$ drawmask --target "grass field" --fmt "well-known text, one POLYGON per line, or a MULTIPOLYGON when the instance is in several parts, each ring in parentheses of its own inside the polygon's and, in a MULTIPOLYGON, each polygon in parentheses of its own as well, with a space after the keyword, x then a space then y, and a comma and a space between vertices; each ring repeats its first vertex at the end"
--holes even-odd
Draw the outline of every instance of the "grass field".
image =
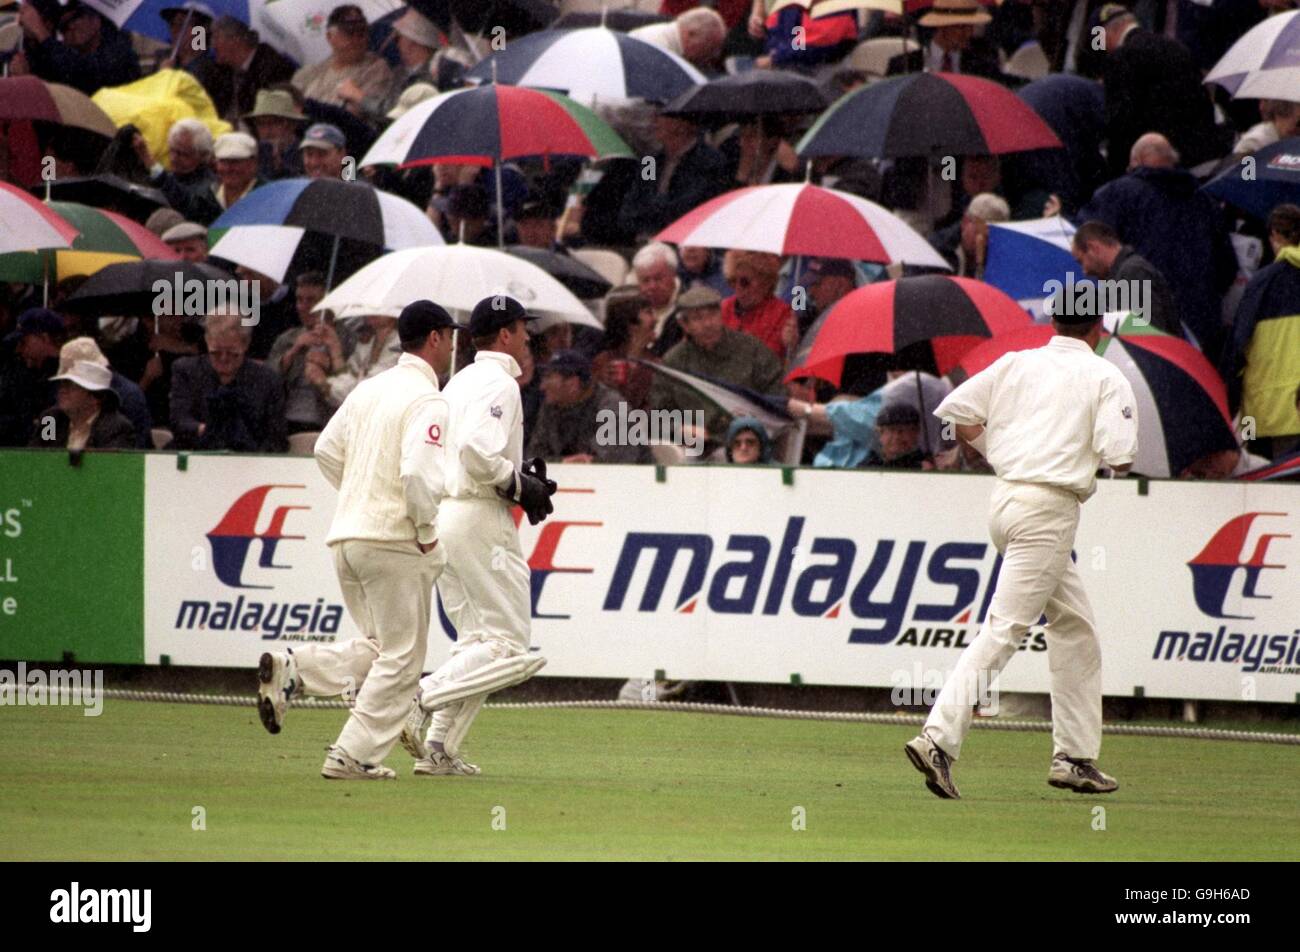
POLYGON ((1295 795, 1300 751, 1262 744, 1137 737, 1107 737, 1101 764, 1122 782, 1119 793, 1101 798, 1070 794, 1045 785, 1051 740, 1044 733, 973 732, 955 774, 964 799, 953 803, 932 798, 900 750, 911 728, 654 712, 484 709, 467 752, 485 771, 476 778, 417 778, 399 747, 387 762, 400 773, 396 782, 325 782, 318 773, 324 750, 345 720, 343 711, 292 710, 278 738, 261 730, 254 709, 109 701, 98 719, 70 707, 0 709, 0 859, 349 859, 883 859, 1258 860, 1300 859, 1300 812, 1295 795), (1094 830, 1096 806, 1105 806, 1105 831, 1094 830), (195 807, 203 808, 206 830, 193 830, 195 807), (795 831, 796 807, 803 808, 807 829, 795 831))

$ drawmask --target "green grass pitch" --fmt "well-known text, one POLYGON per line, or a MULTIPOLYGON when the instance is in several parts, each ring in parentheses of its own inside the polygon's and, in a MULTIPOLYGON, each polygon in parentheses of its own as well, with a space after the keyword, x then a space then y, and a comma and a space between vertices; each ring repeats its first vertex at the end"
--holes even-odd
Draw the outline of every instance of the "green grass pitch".
POLYGON ((955 775, 965 799, 954 802, 933 798, 900 750, 912 728, 655 712, 484 709, 466 751, 485 771, 479 777, 417 778, 400 747, 386 761, 400 774, 394 782, 325 782, 318 773, 324 750, 346 719, 343 710, 291 710, 279 737, 264 733, 252 708, 109 701, 98 719, 72 707, 7 707, 0 711, 0 859, 81 860, 823 859, 1300 860, 1300 811, 1296 806, 1297 750, 1262 744, 1142 737, 1107 737, 1101 763, 1122 785, 1114 796, 1086 798, 1045 785, 1051 742, 1045 733, 973 732, 955 775), (1105 807, 1104 830, 1095 829, 1097 806, 1105 807), (197 806, 207 829, 195 830, 197 806))

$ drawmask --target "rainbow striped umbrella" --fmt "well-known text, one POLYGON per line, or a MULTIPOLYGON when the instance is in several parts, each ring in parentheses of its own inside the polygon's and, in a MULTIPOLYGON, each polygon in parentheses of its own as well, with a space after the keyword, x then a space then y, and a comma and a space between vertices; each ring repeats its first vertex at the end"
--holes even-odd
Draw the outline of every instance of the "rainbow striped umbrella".
POLYGON ((179 255, 146 228, 121 215, 77 203, 51 201, 47 207, 80 232, 67 250, 31 250, 0 254, 0 280, 28 283, 39 283, 92 274, 109 264, 146 258, 179 261, 179 255))

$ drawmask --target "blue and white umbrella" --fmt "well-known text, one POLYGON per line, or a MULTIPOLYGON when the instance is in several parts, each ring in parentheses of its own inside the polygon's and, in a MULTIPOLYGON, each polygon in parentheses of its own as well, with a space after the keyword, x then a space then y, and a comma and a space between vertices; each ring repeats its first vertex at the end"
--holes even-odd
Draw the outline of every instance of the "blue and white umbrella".
POLYGON ((167 22, 162 18, 162 10, 171 8, 188 9, 205 15, 214 20, 223 15, 228 15, 246 23, 250 22, 250 0, 167 0, 84 0, 85 4, 100 13, 120 28, 144 35, 165 42, 172 42, 167 22))
POLYGON ((1292 137, 1261 149, 1251 155, 1252 164, 1235 163, 1204 186, 1204 191, 1261 220, 1266 220, 1273 208, 1282 203, 1300 203, 1300 137, 1292 137))
POLYGON ((1207 75, 1204 82, 1219 85, 1238 98, 1270 98, 1293 99, 1297 96, 1296 78, 1300 70, 1300 11, 1291 11, 1269 17, 1248 31, 1224 54, 1207 75))
POLYGON ((1070 250, 1075 229, 1064 217, 1056 217, 1018 222, 990 223, 983 280, 1019 302, 1040 321, 1045 318, 1044 302, 1049 295, 1048 282, 1059 281, 1064 287, 1073 271, 1076 285, 1084 280, 1070 250))
POLYGON ((487 82, 494 79, 499 83, 558 91, 587 106, 598 101, 622 101, 636 98, 668 103, 706 78, 688 61, 651 43, 602 27, 543 31, 515 39, 467 72, 470 81, 487 82))

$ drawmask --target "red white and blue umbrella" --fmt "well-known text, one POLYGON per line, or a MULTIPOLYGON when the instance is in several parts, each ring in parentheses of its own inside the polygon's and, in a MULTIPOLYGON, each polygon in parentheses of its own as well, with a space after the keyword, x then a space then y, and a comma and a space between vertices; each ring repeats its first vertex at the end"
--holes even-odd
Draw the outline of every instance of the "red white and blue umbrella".
MULTIPOLYGON (((1139 430, 1139 447, 1132 471, 1150 477, 1176 477, 1196 461, 1209 454, 1239 448, 1228 411, 1226 387, 1216 370, 1191 343, 1149 327, 1138 327, 1127 321, 1121 323, 1116 334, 1103 336, 1097 352, 1122 372, 1134 390, 1139 430)), ((1055 334, 1050 326, 1036 325, 993 337, 967 352, 949 375, 956 384, 986 368, 1005 353, 1045 346, 1055 334)))
POLYGON ((316 233, 334 238, 331 268, 340 241, 350 241, 389 250, 444 244, 443 239, 424 212, 405 199, 365 184, 334 179, 293 178, 272 182, 255 189, 224 212, 210 227, 211 254, 234 262, 281 280, 305 233, 316 233))
POLYGON ((1078 266, 1071 253, 1071 243, 1075 228, 1066 218, 1055 216, 1019 222, 989 223, 984 273, 982 279, 1015 299, 1036 317, 1043 316, 1049 282, 1057 281, 1066 286, 1071 273, 1078 274, 1078 266))
POLYGON ((809 184, 781 184, 741 188, 710 200, 678 219, 657 235, 655 239, 680 245, 753 250, 785 256, 797 255, 849 259, 883 264, 902 263, 950 270, 948 263, 915 230, 883 207, 854 195, 809 184))
POLYGON ((1300 88, 1296 84, 1296 71, 1300 66, 1300 11, 1291 11, 1268 17, 1240 37, 1219 60, 1206 76, 1204 82, 1219 85, 1238 98, 1270 98, 1295 99, 1300 93, 1300 88), (1290 70, 1290 78, 1284 71, 1270 77, 1269 72, 1290 70), (1264 90, 1272 89, 1276 85, 1276 94, 1264 90))
POLYGON ((466 73, 471 81, 500 83, 558 91, 581 103, 643 99, 667 103, 707 79, 691 64, 676 54, 630 35, 601 27, 581 29, 541 31, 513 40, 466 73))
MULTIPOLYGON (((1233 164, 1203 187, 1206 192, 1265 222, 1273 208, 1280 204, 1300 202, 1300 137, 1291 137, 1252 153, 1254 163, 1249 176, 1243 174, 1246 168, 1239 162, 1233 164)), ((1300 84, 1294 94, 1300 99, 1300 84)))

